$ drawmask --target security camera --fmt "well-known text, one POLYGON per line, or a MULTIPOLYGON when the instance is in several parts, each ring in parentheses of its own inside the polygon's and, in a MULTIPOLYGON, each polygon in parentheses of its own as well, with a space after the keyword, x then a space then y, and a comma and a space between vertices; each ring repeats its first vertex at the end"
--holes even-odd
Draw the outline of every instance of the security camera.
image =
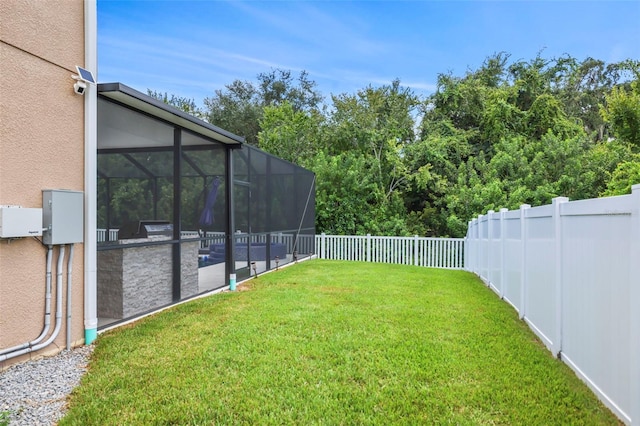
POLYGON ((85 91, 87 86, 85 82, 80 80, 74 84, 74 91, 76 94, 83 95, 85 91))
POLYGON ((74 92, 80 95, 84 95, 87 87, 87 83, 96 84, 96 81, 93 75, 90 71, 80 67, 76 65, 76 69, 78 72, 77 76, 76 74, 70 76, 77 82, 74 85, 74 92))

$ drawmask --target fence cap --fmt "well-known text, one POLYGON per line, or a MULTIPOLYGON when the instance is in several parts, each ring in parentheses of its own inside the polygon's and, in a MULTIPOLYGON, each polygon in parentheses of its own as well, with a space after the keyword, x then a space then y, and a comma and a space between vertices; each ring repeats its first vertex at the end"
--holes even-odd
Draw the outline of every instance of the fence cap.
POLYGON ((570 201, 568 197, 560 196, 552 199, 552 204, 563 203, 570 201))

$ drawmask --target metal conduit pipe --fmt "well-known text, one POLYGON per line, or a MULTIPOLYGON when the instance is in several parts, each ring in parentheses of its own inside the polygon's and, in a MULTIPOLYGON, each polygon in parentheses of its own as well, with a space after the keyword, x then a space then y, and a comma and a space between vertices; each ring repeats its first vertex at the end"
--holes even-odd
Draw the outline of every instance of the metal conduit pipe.
POLYGON ((45 295, 45 311, 43 328, 39 336, 34 340, 12 347, 0 350, 0 355, 12 352, 32 346, 40 342, 47 334, 50 327, 51 305, 51 295, 52 273, 52 268, 53 246, 49 244, 46 258, 45 295))
POLYGON ((70 244, 68 261, 67 266, 67 304, 66 333, 67 333, 66 340, 66 349, 69 350, 71 349, 71 335, 72 301, 72 264, 73 260, 74 244, 70 244))
POLYGON ((59 250, 57 267, 56 292, 56 325, 50 337, 45 341, 36 345, 31 346, 9 353, 0 355, 0 362, 25 354, 39 350, 49 345, 58 335, 61 327, 62 319, 62 280, 63 274, 62 269, 65 250, 65 246, 61 245, 59 250))

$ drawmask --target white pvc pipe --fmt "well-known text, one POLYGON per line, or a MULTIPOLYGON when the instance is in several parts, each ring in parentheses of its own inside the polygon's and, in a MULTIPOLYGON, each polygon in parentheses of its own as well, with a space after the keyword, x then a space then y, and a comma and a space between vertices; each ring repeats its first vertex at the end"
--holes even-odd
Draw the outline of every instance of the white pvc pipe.
POLYGON ((67 331, 66 340, 66 346, 67 350, 71 350, 71 341, 72 325, 71 321, 72 317, 72 264, 73 260, 74 244, 70 244, 69 255, 67 267, 67 304, 66 333, 67 331))
POLYGON ((6 354, 0 355, 0 362, 25 354, 39 350, 47 346, 52 342, 53 342, 58 335, 61 328, 62 318, 62 279, 63 273, 62 271, 65 249, 63 244, 59 250, 57 267, 56 292, 56 324, 53 332, 46 341, 43 342, 36 345, 31 346, 6 354))
POLYGON ((40 342, 48 333, 50 326, 51 304, 51 280, 52 268, 51 270, 53 251, 53 246, 49 245, 48 248, 46 260, 45 292, 45 312, 43 329, 38 337, 31 341, 12 347, 0 350, 0 355, 12 352, 32 346, 40 342))
POLYGON ((62 323, 62 310, 63 280, 63 270, 65 250, 65 245, 60 245, 57 265, 56 288, 56 307, 55 320, 56 322, 54 330, 46 341, 37 345, 32 348, 32 351, 41 349, 49 345, 58 336, 62 323))

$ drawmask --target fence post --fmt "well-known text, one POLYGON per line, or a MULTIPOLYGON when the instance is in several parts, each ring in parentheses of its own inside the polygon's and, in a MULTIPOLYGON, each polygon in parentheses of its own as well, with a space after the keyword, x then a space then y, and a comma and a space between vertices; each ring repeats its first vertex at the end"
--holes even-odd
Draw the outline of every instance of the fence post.
POLYGON ((506 269, 505 252, 505 234, 506 224, 505 215, 508 210, 507 208, 501 208, 500 211, 500 261, 500 298, 504 300, 505 286, 505 278, 506 274, 505 269, 506 269))
POLYGON ((470 272, 470 256, 471 236, 470 238, 471 233, 471 229, 472 221, 468 221, 468 229, 467 234, 464 239, 463 246, 462 244, 463 255, 461 260, 462 264, 462 269, 470 272))
POLYGON ((478 215, 477 219, 477 231, 476 254, 476 273, 479 277, 483 278, 482 271, 484 264, 483 243, 481 220, 483 215, 478 215))
POLYGON ((468 222, 467 234, 464 241, 463 246, 463 250, 462 269, 467 271, 471 270, 470 266, 470 262, 469 249, 471 245, 472 224, 473 220, 468 222))
POLYGON ((474 225, 472 236, 472 242, 469 246, 470 250, 469 256, 471 271, 478 275, 479 265, 478 253, 479 239, 479 230, 478 219, 474 218, 472 221, 474 225))
POLYGON ((418 258, 419 256, 419 239, 418 235, 414 235, 414 266, 418 266, 419 264, 418 258))
POLYGON ((368 233, 366 236, 366 260, 367 262, 371 262, 371 234, 368 233))
POLYGON ((491 249, 492 245, 493 223, 492 225, 493 220, 493 216, 495 212, 494 210, 489 210, 487 213, 487 245, 486 243, 487 249, 487 269, 486 278, 488 287, 491 287, 492 281, 491 283, 492 269, 492 256, 491 249))
MULTIPOLYGON (((480 245, 480 227, 477 216, 473 221, 473 260, 472 264, 473 268, 472 270, 476 275, 480 275, 480 263, 478 249, 480 245)), ((468 255, 471 256, 471 253, 468 255)))
POLYGON ((630 397, 631 403, 630 416, 632 425, 640 425, 640 338, 640 308, 640 287, 637 281, 640 276, 640 244, 640 183, 632 186, 631 232, 632 238, 631 237, 630 269, 629 273, 630 281, 629 303, 630 321, 629 339, 630 343, 630 397))
POLYGON ((325 249, 326 239, 326 235, 323 231, 323 233, 321 233, 320 246, 320 257, 321 259, 325 259, 326 257, 325 249))
POLYGON ((525 308, 527 300, 527 273, 526 269, 527 247, 527 239, 526 237, 527 233, 526 210, 532 207, 528 204, 522 204, 520 207, 520 227, 521 249, 520 281, 520 294, 521 298, 519 315, 520 319, 524 319, 526 312, 525 308))
POLYGON ((555 324, 556 328, 552 351, 554 356, 559 357, 562 349, 562 321, 563 301, 562 297, 563 293, 562 272, 562 237, 560 208, 561 204, 569 201, 568 197, 557 197, 552 199, 553 211, 554 233, 555 270, 555 299, 556 303, 555 316, 555 324))

